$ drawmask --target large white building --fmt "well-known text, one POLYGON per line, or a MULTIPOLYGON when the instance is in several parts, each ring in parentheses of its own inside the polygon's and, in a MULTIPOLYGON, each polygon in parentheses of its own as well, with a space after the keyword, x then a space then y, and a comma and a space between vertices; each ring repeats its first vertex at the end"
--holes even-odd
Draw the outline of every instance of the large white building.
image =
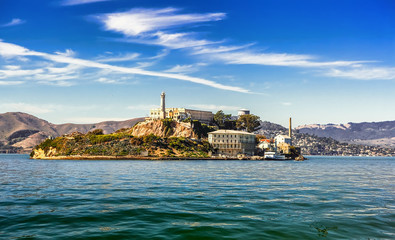
POLYGON ((256 146, 256 138, 255 134, 250 133, 241 131, 229 130, 219 130, 208 133, 208 140, 215 150, 215 154, 225 155, 230 156, 236 156, 239 154, 241 154, 253 156, 255 152, 256 146))

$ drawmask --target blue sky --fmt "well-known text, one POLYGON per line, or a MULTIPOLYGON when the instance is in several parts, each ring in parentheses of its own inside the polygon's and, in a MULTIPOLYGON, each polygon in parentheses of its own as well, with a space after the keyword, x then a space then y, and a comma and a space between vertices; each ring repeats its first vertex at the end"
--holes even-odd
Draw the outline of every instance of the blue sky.
POLYGON ((313 123, 338 123, 395 120, 395 2, 391 0, 271 1, 204 0, 200 1, 100 0, 63 0, 41 1, 1 0, 0 8, 0 112, 19 111, 26 112, 55 123, 89 123, 110 120, 121 120, 148 115, 150 108, 159 106, 160 92, 165 91, 167 95, 167 106, 226 112, 236 114, 238 108, 247 108, 264 120, 286 125, 289 117, 293 118, 294 126, 313 123))

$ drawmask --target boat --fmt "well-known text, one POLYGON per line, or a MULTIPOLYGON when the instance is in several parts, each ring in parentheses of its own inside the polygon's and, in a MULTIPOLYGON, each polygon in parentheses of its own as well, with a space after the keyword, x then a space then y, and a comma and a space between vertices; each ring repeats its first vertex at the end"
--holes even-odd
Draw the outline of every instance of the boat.
POLYGON ((275 152, 265 152, 264 157, 265 160, 290 160, 290 158, 288 158, 284 155, 280 154, 278 154, 275 152))

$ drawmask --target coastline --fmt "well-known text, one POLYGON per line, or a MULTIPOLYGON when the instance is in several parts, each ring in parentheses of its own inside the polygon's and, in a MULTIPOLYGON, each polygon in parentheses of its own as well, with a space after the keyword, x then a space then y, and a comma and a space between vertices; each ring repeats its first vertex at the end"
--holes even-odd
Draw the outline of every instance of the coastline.
POLYGON ((189 157, 158 157, 128 156, 91 156, 77 155, 72 156, 56 156, 46 157, 34 158, 30 157, 30 159, 41 160, 160 160, 215 160, 250 160, 254 161, 258 160, 263 161, 292 161, 295 159, 286 159, 282 160, 270 159, 265 159, 259 156, 255 156, 239 158, 235 157, 203 157, 199 158, 189 157))

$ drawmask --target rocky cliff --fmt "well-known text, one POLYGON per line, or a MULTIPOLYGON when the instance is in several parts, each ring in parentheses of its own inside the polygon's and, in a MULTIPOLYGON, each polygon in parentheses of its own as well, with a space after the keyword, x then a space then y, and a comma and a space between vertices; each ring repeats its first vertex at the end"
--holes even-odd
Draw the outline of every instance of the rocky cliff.
POLYGON ((176 137, 195 138, 199 137, 193 130, 191 123, 180 123, 173 121, 165 121, 157 120, 155 121, 149 121, 141 122, 135 125, 129 132, 132 135, 138 137, 144 136, 152 134, 161 137, 176 137))

